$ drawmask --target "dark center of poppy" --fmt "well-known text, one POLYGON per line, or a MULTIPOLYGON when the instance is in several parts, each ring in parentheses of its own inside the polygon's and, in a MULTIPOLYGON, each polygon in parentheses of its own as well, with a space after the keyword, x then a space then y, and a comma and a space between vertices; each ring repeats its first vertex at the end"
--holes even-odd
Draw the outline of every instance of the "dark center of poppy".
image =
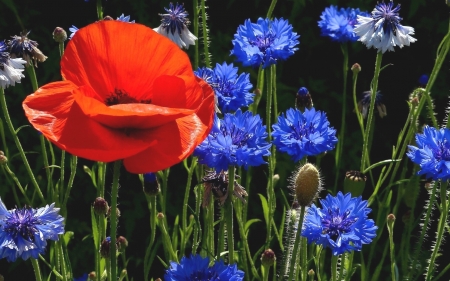
POLYGON ((328 234, 332 240, 336 241, 340 235, 350 232, 352 225, 359 219, 356 217, 349 217, 351 211, 347 210, 345 213, 341 214, 339 208, 332 209, 328 208, 326 216, 321 220, 324 229, 323 232, 324 234, 328 234))
POLYGON ((41 223, 37 218, 33 216, 33 212, 32 209, 22 208, 24 209, 18 209, 14 210, 10 217, 7 218, 3 229, 4 231, 9 233, 12 237, 16 238, 20 236, 26 240, 34 242, 34 235, 39 231, 35 226, 41 223))
POLYGON ((126 91, 119 89, 116 88, 115 91, 108 96, 106 97, 105 101, 104 101, 107 106, 110 106, 120 104, 141 103, 146 104, 150 104, 152 99, 138 100, 128 94, 126 91))

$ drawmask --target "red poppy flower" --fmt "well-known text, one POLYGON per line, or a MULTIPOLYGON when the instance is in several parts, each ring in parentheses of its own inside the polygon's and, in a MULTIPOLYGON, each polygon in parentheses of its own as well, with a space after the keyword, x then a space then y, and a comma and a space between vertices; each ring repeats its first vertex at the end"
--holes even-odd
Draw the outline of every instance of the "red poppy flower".
POLYGON ((123 159, 125 168, 131 173, 143 173, 161 170, 181 161, 193 152, 194 148, 206 138, 212 126, 214 109, 214 93, 207 83, 195 76, 187 55, 168 39, 145 26, 117 21, 100 21, 79 30, 68 44, 61 62, 61 70, 64 81, 50 83, 42 87, 25 99, 23 105, 26 115, 33 126, 58 147, 80 157, 96 161, 108 162, 123 159))

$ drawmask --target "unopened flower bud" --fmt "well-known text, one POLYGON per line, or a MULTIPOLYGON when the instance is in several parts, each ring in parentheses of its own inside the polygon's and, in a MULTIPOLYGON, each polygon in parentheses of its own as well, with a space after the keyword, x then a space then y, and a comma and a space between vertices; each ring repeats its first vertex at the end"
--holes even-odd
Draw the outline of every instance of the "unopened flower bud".
POLYGON ((107 21, 110 20, 115 20, 110 16, 108 15, 104 17, 103 20, 107 21))
POLYGON ((83 171, 86 173, 90 174, 91 172, 91 170, 88 166, 84 165, 83 166, 83 171))
POLYGON ((143 190, 146 195, 151 196, 155 196, 160 193, 160 185, 157 178, 155 173, 147 173, 143 175, 143 190))
POLYGON ((296 95, 296 108, 304 112, 305 108, 310 109, 313 107, 313 103, 312 98, 307 88, 303 87, 301 87, 298 91, 296 95))
POLYGON ((61 43, 67 40, 67 35, 66 31, 62 28, 57 26, 53 32, 53 38, 56 42, 61 43))
POLYGON ((93 280, 92 281, 96 280, 96 273, 97 272, 93 271, 89 273, 88 276, 89 280, 93 280))
POLYGON ((121 272, 119 279, 120 280, 124 280, 124 279, 127 274, 127 270, 125 269, 124 268, 121 272))
MULTIPOLYGON (((117 219, 119 218, 121 214, 119 208, 116 208, 116 215, 117 219)), ((110 218, 111 216, 111 207, 109 207, 107 213, 107 217, 110 218)))
POLYGON ((128 246, 128 242, 126 238, 122 236, 119 236, 117 239, 116 244, 117 242, 119 252, 123 252, 128 246))
POLYGON ((111 241, 110 237, 106 237, 102 242, 100 246, 100 251, 101 257, 105 258, 106 259, 110 257, 110 245, 111 241))
POLYGON ((352 65, 351 69, 354 74, 358 74, 361 70, 361 66, 357 63, 356 63, 352 65))
POLYGON ((98 215, 105 215, 108 213, 109 209, 108 203, 107 202, 104 198, 100 197, 97 197, 94 202, 93 204, 94 212, 98 215))
POLYGON ((261 96, 261 90, 259 89, 255 89, 254 92, 255 95, 257 96, 261 96))
POLYGON ((316 197, 321 190, 321 183, 320 174, 318 170, 314 165, 310 163, 306 163, 299 169, 297 173, 293 179, 293 183, 298 203, 301 206, 309 206, 316 197))
POLYGON ((311 277, 315 276, 315 273, 313 269, 310 269, 307 274, 309 274, 307 275, 311 277))
POLYGON ((160 212, 160 213, 157 214, 157 218, 161 220, 164 218, 164 214, 160 212))
POLYGON ((388 224, 390 222, 394 222, 396 219, 395 215, 393 214, 389 214, 387 217, 388 224))
POLYGON ((344 192, 346 193, 350 192, 353 196, 360 196, 362 193, 364 189, 367 178, 363 173, 359 171, 352 170, 346 172, 344 182, 344 192))
POLYGON ((2 165, 7 164, 8 160, 6 156, 5 156, 3 151, 0 151, 0 165, 2 165))
POLYGON ((266 249, 261 256, 261 261, 264 266, 268 266, 269 267, 273 265, 276 260, 276 258, 275 253, 270 249, 266 249))

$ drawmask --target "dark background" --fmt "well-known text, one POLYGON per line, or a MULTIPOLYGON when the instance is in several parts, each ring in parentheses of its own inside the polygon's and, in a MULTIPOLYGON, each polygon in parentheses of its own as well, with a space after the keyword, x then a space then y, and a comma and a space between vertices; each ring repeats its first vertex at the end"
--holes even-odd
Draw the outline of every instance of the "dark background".
MULTIPOLYGON (((277 64, 279 112, 294 106, 295 94, 299 87, 307 87, 312 95, 315 107, 326 112, 331 124, 339 133, 341 116, 342 70, 342 55, 339 44, 321 36, 317 23, 323 10, 331 4, 358 8, 371 12, 376 1, 332 1, 292 1, 278 1, 273 16, 287 18, 300 37, 299 49, 288 61, 277 64)), ((442 0, 402 1, 402 24, 414 27, 417 42, 408 47, 385 53, 382 64, 394 64, 382 71, 379 82, 379 89, 383 95, 388 115, 382 119, 376 116, 376 128, 371 155, 373 163, 389 158, 399 132, 406 120, 408 95, 417 87, 420 75, 430 73, 435 60, 437 47, 447 31, 450 10, 442 0)), ((39 85, 60 80, 58 44, 51 38, 54 28, 58 26, 67 30, 72 24, 80 28, 97 20, 95 1, 86 2, 82 0, 13 0, 21 25, 13 12, 6 4, 6 0, 0 0, 0 41, 18 33, 24 28, 31 31, 29 38, 39 42, 39 47, 49 58, 36 69, 39 85)), ((208 7, 212 63, 233 62, 235 58, 228 56, 232 47, 231 41, 238 26, 248 17, 254 22, 259 17, 265 17, 270 1, 266 0, 226 1, 209 0, 208 7)), ((130 243, 128 255, 134 257, 129 261, 128 271, 135 280, 142 280, 142 263, 148 230, 148 211, 137 176, 128 174, 123 170, 121 175, 120 206, 122 213, 118 234, 127 237, 130 243)), ((90 204, 95 198, 95 192, 89 179, 80 168, 84 165, 92 166, 91 162, 80 159, 78 173, 69 203, 69 218, 65 231, 75 231, 75 238, 69 245, 73 270, 76 276, 93 269, 92 239, 88 237, 90 233, 90 204)), ((169 1, 141 0, 131 1, 109 0, 103 1, 104 14, 116 18, 121 14, 130 15, 132 20, 153 28, 158 26, 163 8, 168 6, 169 1)), ((349 66, 357 62, 362 68, 357 84, 358 93, 368 90, 372 78, 376 53, 374 49, 369 50, 358 41, 349 45, 349 66)), ((356 169, 360 166, 361 135, 354 115, 349 109, 347 113, 346 143, 342 166, 347 170, 356 169)), ((27 74, 20 85, 6 89, 7 103, 16 128, 27 123, 20 103, 32 91, 27 74)), ((169 183, 169 204, 168 209, 169 223, 178 212, 176 207, 180 205, 184 191, 185 172, 181 166, 172 168, 169 183)), ((447 58, 432 91, 438 121, 442 124, 448 99, 449 62, 447 58)), ((6 280, 17 280, 17 271, 23 276, 33 276, 30 261, 10 264, 3 258, 0 262, 0 274, 4 275, 6 280)), ((280 156, 276 172, 281 175, 277 192, 289 193, 287 179, 297 166, 286 156, 280 156)), ((326 188, 332 188, 334 181, 334 154, 330 153, 322 159, 321 169, 326 188)), ((25 128, 19 135, 27 151, 40 151, 38 140, 32 128, 25 128)), ((250 218, 260 216, 259 201, 255 193, 264 192, 265 183, 255 182, 251 188, 255 197, 249 198, 250 218)), ((14 204, 12 193, 3 187, 4 175, 0 175, 0 196, 10 210, 14 204)), ((37 175, 45 176, 38 153, 29 159, 37 175)), ((10 158, 10 164, 17 174, 27 178, 18 158, 10 158)), ((239 63, 235 63, 241 71, 251 72, 251 83, 256 84, 256 70, 242 67, 239 63)), ((348 88, 348 108, 352 108, 351 91, 351 73, 349 73, 348 88)), ((192 5, 190 1, 184 1, 185 6, 192 20, 192 5)), ((155 278, 163 276, 163 268, 151 273, 155 278)), ((264 167, 255 171, 264 177, 264 167)), ((373 192, 370 186, 366 188, 367 197, 373 192)), ((111 169, 108 168, 107 178, 111 178, 111 169)), ((262 100, 259 108, 265 108, 262 100)), ((428 121, 424 116, 421 123, 428 121)))

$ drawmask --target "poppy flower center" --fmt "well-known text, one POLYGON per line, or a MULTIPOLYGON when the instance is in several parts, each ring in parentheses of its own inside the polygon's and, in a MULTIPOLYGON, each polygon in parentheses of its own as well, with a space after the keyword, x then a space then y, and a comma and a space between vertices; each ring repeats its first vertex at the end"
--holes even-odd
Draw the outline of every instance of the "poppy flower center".
POLYGON ((147 104, 151 104, 151 99, 147 99, 139 100, 129 95, 126 91, 119 89, 116 88, 113 93, 110 94, 104 101, 107 106, 110 106, 120 104, 140 103, 147 104))

